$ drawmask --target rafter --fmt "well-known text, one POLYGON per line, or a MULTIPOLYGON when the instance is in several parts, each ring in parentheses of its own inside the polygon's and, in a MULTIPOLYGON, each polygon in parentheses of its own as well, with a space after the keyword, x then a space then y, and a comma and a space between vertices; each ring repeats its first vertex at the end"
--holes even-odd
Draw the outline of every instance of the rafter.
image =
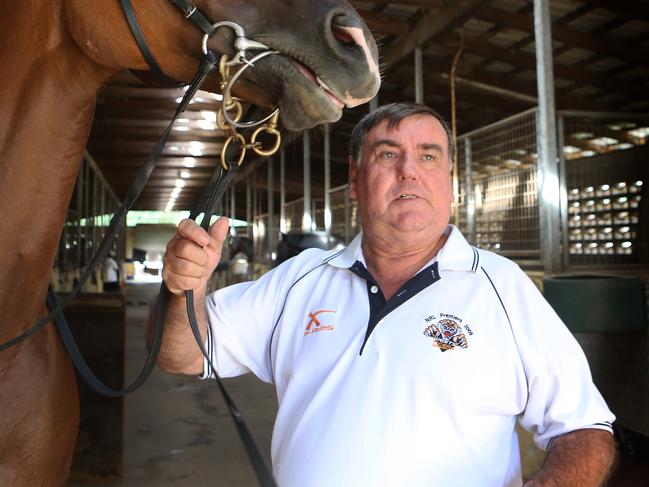
POLYGON ((448 6, 437 11, 429 10, 422 16, 414 27, 407 33, 401 36, 388 45, 384 53, 384 62, 388 67, 396 65, 411 53, 417 46, 421 46, 427 43, 433 37, 453 27, 467 18, 475 8, 487 2, 487 0, 467 0, 461 2, 457 1, 448 4, 448 6))
MULTIPOLYGON (((588 33, 582 33, 563 26, 553 26, 552 31, 553 40, 564 43, 573 47, 577 47, 601 54, 643 65, 649 66, 649 60, 635 54, 635 44, 628 43, 610 39, 599 39, 588 33)), ((488 5, 483 5, 474 10, 474 15, 479 19, 496 24, 503 24, 511 28, 525 32, 533 32, 534 28, 532 16, 523 15, 492 7, 488 5)))

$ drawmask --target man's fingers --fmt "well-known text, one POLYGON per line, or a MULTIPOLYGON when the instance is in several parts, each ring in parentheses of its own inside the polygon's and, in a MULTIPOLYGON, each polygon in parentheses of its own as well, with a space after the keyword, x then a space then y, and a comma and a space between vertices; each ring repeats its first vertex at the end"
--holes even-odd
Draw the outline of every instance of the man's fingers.
POLYGON ((171 273, 183 276, 190 277, 202 278, 207 276, 207 270, 204 265, 178 257, 172 256, 165 261, 165 268, 171 273))
POLYGON ((170 258, 181 258, 200 265, 205 265, 208 261, 209 257, 207 251, 202 247, 187 239, 178 237, 170 242, 167 248, 166 256, 170 258))
POLYGON ((188 290, 195 290, 200 288, 203 284, 203 280, 198 278, 179 275, 168 273, 172 275, 167 276, 163 268, 163 279, 167 288, 172 294, 179 295, 183 295, 188 290))
POLYGON ((184 219, 178 224, 177 231, 179 235, 193 242, 202 247, 207 246, 210 242, 210 238, 207 232, 195 222, 190 219, 184 219))

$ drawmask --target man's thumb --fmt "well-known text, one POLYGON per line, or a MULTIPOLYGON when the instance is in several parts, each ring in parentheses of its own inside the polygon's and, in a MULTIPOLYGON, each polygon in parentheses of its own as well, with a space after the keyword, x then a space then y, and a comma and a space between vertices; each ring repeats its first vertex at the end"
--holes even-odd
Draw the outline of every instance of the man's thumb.
POLYGON ((222 244, 224 241, 228 232, 229 226, 229 218, 222 216, 217 219, 217 221, 209 228, 209 234, 212 238, 216 240, 218 244, 222 244))

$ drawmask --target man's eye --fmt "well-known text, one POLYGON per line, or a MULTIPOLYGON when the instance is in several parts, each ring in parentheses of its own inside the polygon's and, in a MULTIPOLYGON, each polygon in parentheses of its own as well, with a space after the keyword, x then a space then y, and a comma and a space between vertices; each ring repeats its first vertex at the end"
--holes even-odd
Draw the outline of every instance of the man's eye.
POLYGON ((423 154, 422 156, 422 160, 425 161, 429 162, 437 160, 436 159, 436 157, 432 154, 423 154))
POLYGON ((383 159, 392 159, 396 157, 396 154, 392 151, 383 151, 379 153, 379 157, 383 159))

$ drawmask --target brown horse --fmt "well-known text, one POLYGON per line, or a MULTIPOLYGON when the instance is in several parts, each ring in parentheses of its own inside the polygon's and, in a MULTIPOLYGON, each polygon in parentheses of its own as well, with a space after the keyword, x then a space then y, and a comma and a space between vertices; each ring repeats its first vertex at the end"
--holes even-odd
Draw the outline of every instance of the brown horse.
MULTIPOLYGON (((147 70, 117 0, 29 0, 16 2, 0 2, 0 272, 0 343, 10 340, 44 316, 50 270, 92 120, 96 95, 101 86, 121 69, 147 70)), ((284 125, 290 129, 302 129, 340 118, 342 104, 350 106, 366 101, 378 91, 377 48, 365 25, 345 0, 196 0, 196 5, 210 21, 231 20, 243 26, 248 36, 282 53, 261 59, 255 69, 247 69, 234 93, 259 105, 279 105, 284 125), (316 76, 328 84, 329 92, 317 85, 316 76)), ((67 477, 78 426, 78 404, 74 374, 53 326, 48 326, 0 355, 0 486, 64 486, 67 477)), ((133 0, 133 5, 149 45, 166 75, 189 82, 197 68, 202 33, 165 0, 133 0)), ((207 44, 216 53, 233 54, 231 31, 222 29, 207 44)))

